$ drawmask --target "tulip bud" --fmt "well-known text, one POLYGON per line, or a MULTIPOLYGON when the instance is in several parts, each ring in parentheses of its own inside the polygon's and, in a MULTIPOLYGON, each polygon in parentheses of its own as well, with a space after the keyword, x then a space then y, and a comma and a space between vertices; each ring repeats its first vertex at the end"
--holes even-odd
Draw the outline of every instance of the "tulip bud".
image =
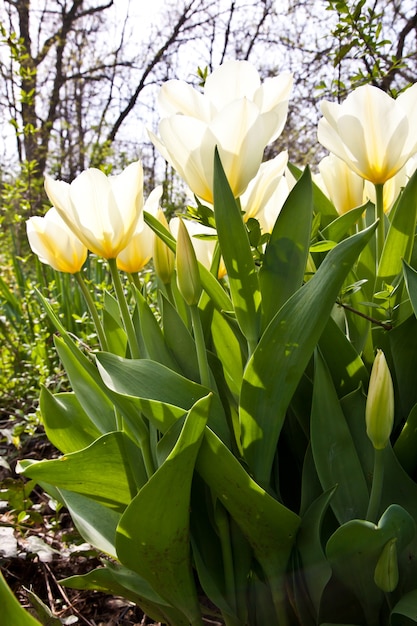
MULTIPOLYGON (((166 244, 160 238, 156 236, 154 240, 154 245, 153 258, 155 271, 159 279, 166 285, 170 283, 174 269, 174 254, 166 244)), ((168 231, 169 229, 168 223, 162 210, 159 209, 157 213, 157 219, 168 231)))
POLYGON ((394 396, 393 385, 390 373, 383 351, 378 349, 373 365, 370 378, 365 414, 366 420, 366 431, 375 449, 379 450, 385 448, 388 443, 392 430, 394 418, 394 396))
POLYGON ((386 543, 376 565, 374 575, 374 582, 383 592, 392 592, 397 586, 399 578, 396 543, 397 539, 393 538, 386 543))
POLYGON ((176 257, 177 279, 178 288, 185 301, 189 306, 196 305, 198 302, 202 291, 199 270, 195 252, 188 232, 182 220, 180 219, 178 232, 176 257))

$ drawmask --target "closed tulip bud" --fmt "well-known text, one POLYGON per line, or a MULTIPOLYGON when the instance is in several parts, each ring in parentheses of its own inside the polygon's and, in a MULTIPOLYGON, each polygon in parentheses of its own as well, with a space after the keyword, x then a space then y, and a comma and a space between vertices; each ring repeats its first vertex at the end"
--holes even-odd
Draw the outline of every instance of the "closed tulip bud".
POLYGON ((176 257, 177 279, 178 288, 186 303, 190 306, 198 304, 202 289, 197 259, 189 234, 182 220, 180 218, 178 232, 176 257))
MULTIPOLYGON (((166 244, 157 235, 154 240, 154 247, 153 254, 154 268, 157 275, 163 284, 168 285, 171 281, 174 270, 175 259, 174 254, 166 244)), ((168 223, 162 210, 159 209, 157 213, 157 218, 162 225, 169 231, 168 223)))
POLYGON ((383 591, 387 593, 394 591, 398 584, 399 578, 397 551, 396 547, 397 539, 394 538, 386 543, 376 565, 374 573, 374 580, 376 585, 383 591))
POLYGON ((366 431, 375 449, 380 450, 386 447, 389 441, 393 425, 394 417, 394 396, 393 385, 389 369, 384 354, 382 350, 378 350, 373 365, 370 378, 366 408, 366 431))

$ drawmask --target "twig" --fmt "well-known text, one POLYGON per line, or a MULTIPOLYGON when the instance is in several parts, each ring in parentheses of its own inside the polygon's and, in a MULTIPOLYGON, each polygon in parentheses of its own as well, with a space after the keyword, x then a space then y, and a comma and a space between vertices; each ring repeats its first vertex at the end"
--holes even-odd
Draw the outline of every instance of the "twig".
POLYGON ((337 301, 337 304, 343 308, 369 321, 377 325, 382 327, 383 329, 388 331, 393 329, 393 325, 387 322, 383 322, 355 309, 349 305, 346 304, 340 301, 337 301))

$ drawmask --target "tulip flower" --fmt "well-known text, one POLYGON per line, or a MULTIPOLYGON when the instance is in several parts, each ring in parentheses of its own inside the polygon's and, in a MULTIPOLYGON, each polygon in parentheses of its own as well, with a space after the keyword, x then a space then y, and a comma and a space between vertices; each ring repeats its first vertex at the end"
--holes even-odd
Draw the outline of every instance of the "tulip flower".
POLYGON ((292 77, 290 73, 283 73, 276 77, 268 79, 262 84, 255 68, 248 61, 228 61, 218 68, 207 78, 203 94, 186 83, 178 80, 167 81, 161 88, 158 100, 162 118, 159 127, 160 139, 150 132, 151 139, 167 161, 172 165, 187 183, 194 194, 207 202, 213 203, 213 170, 214 152, 217 145, 225 173, 235 197, 240 196, 258 171, 266 145, 277 138, 282 131, 287 115, 289 93, 292 86, 292 77))
POLYGON ((376 450, 380 450, 386 447, 389 441, 394 421, 394 394, 391 376, 384 354, 382 350, 378 350, 373 364, 370 378, 366 408, 366 428, 367 434, 376 450))
POLYGON ((32 250, 39 258, 41 262, 49 265, 57 271, 75 274, 80 271, 87 257, 87 249, 84 245, 73 233, 61 218, 55 208, 50 208, 44 217, 38 216, 31 217, 26 223, 27 234, 30 246, 32 250))
POLYGON ((242 211, 244 211, 244 220, 246 221, 250 218, 256 218, 259 222, 263 232, 272 232, 273 227, 280 211, 289 194, 290 188, 288 181, 285 176, 285 170, 287 165, 288 157, 287 152, 282 152, 273 159, 262 163, 256 175, 249 184, 246 190, 242 195, 240 199, 242 211))
POLYGON ((318 139, 328 150, 346 162, 349 167, 361 177, 377 185, 383 184, 397 173, 405 164, 410 157, 417 152, 417 127, 414 120, 417 103, 417 84, 415 84, 395 100, 378 88, 370 85, 361 86, 350 93, 344 102, 339 104, 326 101, 322 102, 321 109, 324 117, 320 120, 318 128, 318 139))
POLYGON ((75 234, 89 250, 106 259, 114 259, 127 246, 136 227, 143 205, 143 169, 139 161, 129 165, 121 174, 107 177, 102 171, 93 168, 83 171, 71 184, 61 181, 56 181, 47 176, 45 180, 45 187, 47 195, 56 208, 61 217, 75 234))
MULTIPOLYGON (((154 244, 154 233, 150 227, 146 224, 143 217, 143 213, 141 213, 135 230, 127 246, 119 254, 116 259, 118 268, 123 271, 133 274, 139 272, 148 263, 152 256, 154 244)), ((143 210, 155 216, 156 216, 159 206, 159 202, 162 195, 162 186, 157 186, 151 193, 145 203, 143 210)))
POLYGON ((345 213, 363 204, 364 184, 364 180, 353 171, 344 161, 332 154, 322 159, 318 166, 321 178, 315 181, 334 205, 339 214, 345 213))

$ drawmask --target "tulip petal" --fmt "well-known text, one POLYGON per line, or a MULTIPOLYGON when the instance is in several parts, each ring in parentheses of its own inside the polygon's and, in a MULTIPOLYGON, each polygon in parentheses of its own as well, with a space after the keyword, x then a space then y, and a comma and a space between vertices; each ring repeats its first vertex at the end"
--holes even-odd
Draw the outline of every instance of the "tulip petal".
POLYGON ((252 64, 246 61, 237 61, 233 60, 224 63, 208 76, 205 83, 204 92, 217 111, 220 110, 232 102, 239 99, 246 98, 252 100, 256 92, 260 85, 260 80, 258 72, 252 64))
POLYGON ((167 117, 178 113, 196 118, 208 122, 210 121, 211 113, 210 104, 203 95, 187 83, 179 80, 170 80, 163 84, 158 95, 158 105, 163 117, 167 117))

